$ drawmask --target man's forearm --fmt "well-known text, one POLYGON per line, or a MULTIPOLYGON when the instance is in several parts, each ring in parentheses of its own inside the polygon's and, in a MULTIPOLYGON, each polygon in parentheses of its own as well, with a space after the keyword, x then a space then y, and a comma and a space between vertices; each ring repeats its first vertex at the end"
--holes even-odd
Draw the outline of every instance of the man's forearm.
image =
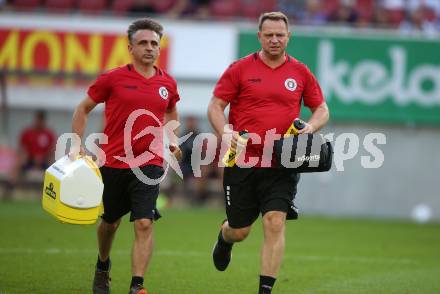
MULTIPOLYGON (((174 109, 169 112, 168 111, 165 115, 164 125, 166 125, 169 121, 173 121, 174 120, 178 122, 179 120, 179 116, 177 110, 178 109, 174 109)), ((173 131, 174 135, 173 137, 171 133, 169 134, 167 134, 169 141, 170 145, 176 145, 178 144, 177 139, 179 135, 179 128, 175 128, 173 131)))
POLYGON ((314 132, 318 131, 319 130, 328 122, 329 118, 329 111, 327 105, 324 103, 316 108, 313 112, 311 117, 308 122, 308 123, 312 125, 313 127, 314 132))
POLYGON ((96 105, 96 104, 90 97, 86 97, 76 108, 73 115, 72 122, 72 131, 78 135, 80 140, 82 140, 87 123, 88 119, 88 113, 93 110, 96 105))
POLYGON ((222 136, 224 131, 224 127, 227 123, 227 121, 226 117, 224 113, 224 109, 221 108, 221 106, 211 103, 208 108, 208 118, 212 126, 216 132, 219 136, 222 136))
POLYGON ((80 140, 82 140, 87 123, 88 118, 88 114, 82 109, 79 107, 75 109, 72 120, 72 132, 75 133, 79 136, 80 140))

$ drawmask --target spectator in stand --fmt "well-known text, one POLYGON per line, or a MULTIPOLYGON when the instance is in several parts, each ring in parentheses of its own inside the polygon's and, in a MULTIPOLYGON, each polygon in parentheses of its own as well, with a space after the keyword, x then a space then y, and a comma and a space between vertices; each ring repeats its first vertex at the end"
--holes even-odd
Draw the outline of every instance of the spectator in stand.
POLYGON ((200 133, 198 119, 194 116, 187 116, 185 119, 185 129, 181 135, 186 135, 192 133, 190 137, 186 141, 181 144, 182 158, 180 163, 183 174, 185 178, 193 176, 192 168, 191 163, 191 155, 193 150, 193 146, 194 140, 199 133, 200 133))
POLYGON ((195 177, 192 164, 199 166, 200 164, 196 162, 192 162, 192 153, 194 152, 201 153, 206 151, 203 145, 197 146, 194 145, 194 141, 198 134, 200 134, 199 121, 196 116, 188 116, 185 120, 185 130, 182 135, 192 133, 190 137, 181 145, 182 155, 181 167, 184 178, 183 185, 184 183, 184 191, 185 195, 191 203, 196 205, 203 204, 208 199, 207 182, 209 170, 208 166, 201 166, 202 177, 195 177))
POLYGON ((206 20, 211 16, 210 11, 210 6, 211 0, 177 0, 174 5, 167 14, 168 17, 177 18, 185 17, 189 16, 196 19, 201 19, 206 20))
POLYGON ((438 0, 408 0, 407 6, 407 10, 414 11, 420 8, 420 7, 424 7, 424 10, 426 14, 426 16, 430 21, 435 20, 432 18, 437 18, 440 14, 440 1, 438 0))
MULTIPOLYGON (((304 12, 306 4, 307 1, 307 3, 310 1, 306 0, 278 0, 277 5, 278 10, 283 12, 287 17, 295 23, 300 22, 300 20, 304 18, 304 12)), ((319 0, 315 0, 318 1, 319 3, 319 0)))
POLYGON ((401 24, 399 28, 402 33, 408 33, 421 32, 433 36, 437 35, 435 23, 426 18, 426 12, 427 7, 421 6, 413 11, 407 11, 407 17, 401 24))
POLYGON ((135 0, 132 6, 128 9, 128 13, 134 15, 138 15, 153 14, 158 13, 154 4, 154 0, 135 0))
POLYGON ((320 0, 307 0, 305 10, 305 12, 303 16, 302 23, 305 25, 313 25, 311 26, 319 25, 323 25, 327 22, 326 17, 326 16, 323 12, 320 0))
POLYGON ((352 25, 356 23, 358 19, 358 15, 355 9, 355 2, 352 0, 343 0, 334 14, 330 16, 329 20, 332 22, 335 22, 339 24, 352 25))
POLYGON ((41 110, 36 112, 33 124, 21 132, 17 154, 17 160, 7 184, 7 193, 4 194, 11 196, 12 190, 25 174, 32 171, 39 172, 40 173, 49 167, 53 160, 56 141, 55 133, 46 125, 46 113, 41 110))
POLYGON ((54 149, 56 142, 56 137, 53 131, 46 124, 46 112, 40 110, 35 113, 34 123, 31 126, 23 130, 20 136, 20 141, 18 153, 20 158, 20 166, 22 170, 36 169, 41 170, 45 170, 52 163, 54 156, 54 149))
POLYGON ((383 6, 379 5, 377 5, 374 9, 372 20, 372 24, 374 27, 383 29, 389 27, 389 17, 387 11, 383 6))

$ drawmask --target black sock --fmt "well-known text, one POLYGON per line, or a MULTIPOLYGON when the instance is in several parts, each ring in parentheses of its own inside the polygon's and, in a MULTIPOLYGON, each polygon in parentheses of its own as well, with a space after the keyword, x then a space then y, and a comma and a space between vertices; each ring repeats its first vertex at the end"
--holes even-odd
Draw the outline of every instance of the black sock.
POLYGON ((105 261, 101 261, 99 257, 98 255, 98 257, 96 267, 102 271, 109 271, 110 267, 110 258, 106 258, 108 259, 105 261))
POLYGON ((133 276, 131 282, 131 286, 129 287, 132 287, 138 285, 143 285, 144 279, 143 277, 135 276, 133 276))
POLYGON ((224 240, 222 233, 222 229, 221 229, 218 236, 218 241, 221 246, 228 247, 232 247, 233 243, 230 243, 224 240))
POLYGON ((270 294, 272 290, 274 284, 276 280, 277 279, 269 276, 264 276, 260 275, 260 279, 259 294, 270 294))

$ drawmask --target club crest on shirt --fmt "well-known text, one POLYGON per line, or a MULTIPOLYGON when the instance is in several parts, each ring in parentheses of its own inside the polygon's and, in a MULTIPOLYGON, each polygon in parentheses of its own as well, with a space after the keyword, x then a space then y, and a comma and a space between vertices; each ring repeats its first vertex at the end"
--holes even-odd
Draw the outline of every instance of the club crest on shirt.
POLYGON ((292 91, 294 91, 297 87, 297 83, 293 78, 289 78, 287 79, 286 79, 284 84, 287 90, 292 91))
POLYGON ((168 93, 168 89, 167 91, 166 87, 163 87, 163 86, 159 88, 159 95, 165 100, 167 99, 169 94, 168 93))

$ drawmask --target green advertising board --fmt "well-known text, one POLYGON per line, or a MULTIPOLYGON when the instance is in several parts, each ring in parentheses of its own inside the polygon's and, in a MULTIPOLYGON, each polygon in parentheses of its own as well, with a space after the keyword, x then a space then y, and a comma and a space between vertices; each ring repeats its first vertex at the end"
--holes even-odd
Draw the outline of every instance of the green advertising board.
MULTIPOLYGON (((298 33, 294 32, 287 49, 288 53, 307 65, 317 77, 330 107, 332 120, 347 120, 434 125, 440 125, 440 40, 422 39, 414 39, 391 37, 349 35, 298 33)), ((256 32, 242 31, 239 38, 239 58, 259 50, 260 45, 257 39, 256 32)))

